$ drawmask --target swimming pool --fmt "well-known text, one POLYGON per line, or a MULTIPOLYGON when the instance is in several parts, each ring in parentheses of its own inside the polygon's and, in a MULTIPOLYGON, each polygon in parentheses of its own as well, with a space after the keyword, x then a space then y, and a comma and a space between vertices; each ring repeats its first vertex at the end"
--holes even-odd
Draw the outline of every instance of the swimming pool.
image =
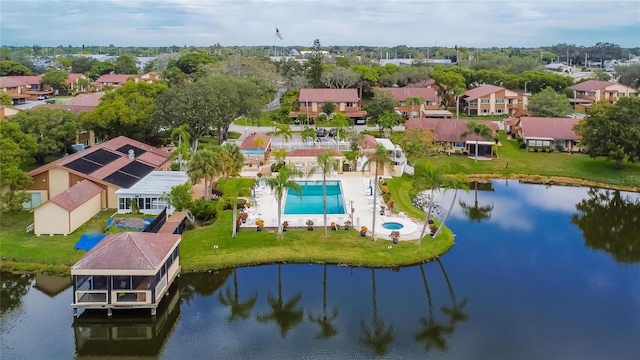
POLYGON ((403 224, 396 222, 386 222, 382 224, 382 226, 383 228, 391 230, 398 230, 403 228, 404 226, 403 224))
POLYGON ((261 156, 265 154, 265 150, 263 149, 245 149, 241 152, 246 156, 254 156, 258 155, 261 156))
MULTIPOLYGON (((323 214, 323 198, 322 181, 298 181, 302 188, 302 196, 298 193, 292 190, 288 190, 285 201, 284 214, 290 215, 309 214, 323 214)), ((340 181, 326 181, 327 205, 327 214, 345 214, 344 198, 342 192, 340 181)))

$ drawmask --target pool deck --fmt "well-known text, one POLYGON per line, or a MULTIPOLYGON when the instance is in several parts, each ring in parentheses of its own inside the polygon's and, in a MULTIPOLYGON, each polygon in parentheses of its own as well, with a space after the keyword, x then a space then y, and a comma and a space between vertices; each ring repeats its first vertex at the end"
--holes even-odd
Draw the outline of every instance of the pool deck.
MULTIPOLYGON (((356 172, 326 176, 328 181, 341 181, 345 204, 345 210, 349 211, 350 203, 354 209, 353 222, 354 229, 359 230, 361 226, 366 226, 371 231, 374 212, 372 207, 373 197, 369 195, 368 188, 369 180, 374 181, 372 178, 356 172)), ((392 230, 383 228, 382 224, 386 222, 398 222, 405 226, 397 231, 401 233, 399 240, 418 240, 423 224, 415 221, 401 213, 392 215, 387 209, 386 215, 380 215, 379 207, 382 202, 382 198, 378 193, 376 201, 376 224, 375 235, 376 239, 392 241, 389 236, 392 230)), ((278 224, 277 219, 277 201, 268 187, 256 192, 256 198, 246 199, 254 205, 249 210, 249 217, 243 227, 255 227, 256 219, 263 219, 267 228, 276 228, 278 224)), ((282 214, 281 222, 288 221, 290 227, 306 227, 306 221, 310 219, 314 222, 314 227, 319 228, 323 227, 323 214, 297 215, 288 215, 282 214)), ((348 213, 343 214, 327 214, 327 224, 334 222, 342 227, 349 218, 348 213)), ((299 180, 322 180, 322 175, 316 174, 299 180)))

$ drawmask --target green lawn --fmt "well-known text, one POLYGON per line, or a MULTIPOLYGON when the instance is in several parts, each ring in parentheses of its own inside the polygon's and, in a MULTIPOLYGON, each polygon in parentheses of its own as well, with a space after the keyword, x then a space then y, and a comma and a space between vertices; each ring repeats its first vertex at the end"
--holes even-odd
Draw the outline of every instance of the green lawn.
POLYGON ((427 237, 419 247, 415 241, 403 241, 388 249, 392 242, 381 239, 375 242, 369 237, 361 237, 356 230, 346 230, 330 231, 326 238, 321 227, 317 227, 310 233, 307 229, 291 229, 284 233, 284 239, 278 239, 275 230, 270 231, 266 229, 260 232, 252 228, 241 228, 236 239, 231 239, 231 211, 225 211, 214 225, 186 232, 181 243, 181 263, 184 271, 203 271, 211 269, 272 263, 327 263, 354 266, 383 267, 395 267, 419 263, 435 258, 446 252, 453 245, 453 234, 447 229, 435 240, 427 237))
POLYGON ((640 164, 624 162, 621 170, 615 169, 615 163, 604 158, 592 159, 586 155, 578 154, 570 155, 566 153, 542 153, 528 152, 520 148, 515 140, 508 140, 506 135, 502 131, 499 137, 502 146, 497 147, 499 158, 488 161, 479 160, 476 164, 473 159, 461 155, 443 156, 445 155, 431 157, 430 160, 437 164, 449 164, 451 173, 461 172, 467 174, 488 174, 497 177, 508 177, 517 175, 552 176, 582 179, 612 186, 640 187, 640 164))
MULTIPOLYGON (((9 212, 2 212, 0 219, 0 231, 1 243, 0 252, 2 261, 1 270, 62 273, 67 272, 69 267, 87 252, 72 249, 83 233, 91 232, 102 232, 106 222, 115 211, 111 209, 102 212, 68 236, 35 236, 32 232, 26 233, 26 227, 33 223, 33 213, 29 211, 9 212)), ((117 233, 131 230, 112 228, 107 233, 117 233)), ((125 217, 142 217, 151 218, 153 215, 129 215, 125 217)))

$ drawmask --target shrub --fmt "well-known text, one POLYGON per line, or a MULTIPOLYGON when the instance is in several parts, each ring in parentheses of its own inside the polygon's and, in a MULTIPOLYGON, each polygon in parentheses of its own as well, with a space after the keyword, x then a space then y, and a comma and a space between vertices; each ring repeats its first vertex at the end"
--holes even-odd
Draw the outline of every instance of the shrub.
POLYGON ((388 203, 391 199, 391 194, 388 192, 382 194, 382 197, 385 203, 388 203))
POLYGON ((263 219, 259 219, 257 220, 256 220, 255 224, 260 228, 264 227, 264 221, 263 219))
MULTIPOLYGON (((238 198, 237 201, 236 209, 243 209, 245 206, 247 202, 245 199, 242 199, 238 198)), ((231 199, 227 199, 223 206, 223 210, 228 210, 232 209, 231 199)))
POLYGON ((365 226, 362 226, 360 230, 361 233, 366 233, 368 230, 369 229, 365 226))
POLYGON ((202 199, 198 199, 191 202, 188 208, 194 216, 196 220, 202 221, 206 221, 215 218, 217 213, 217 202, 202 199))
POLYGON ((438 226, 434 224, 429 224, 429 228, 431 233, 435 233, 438 229, 438 226))
POLYGON ((383 194, 388 193, 389 193, 389 187, 385 184, 387 183, 383 183, 382 187, 381 185, 381 190, 383 194))
POLYGON ((180 169, 180 165, 177 163, 172 163, 170 167, 171 171, 179 171, 180 169))

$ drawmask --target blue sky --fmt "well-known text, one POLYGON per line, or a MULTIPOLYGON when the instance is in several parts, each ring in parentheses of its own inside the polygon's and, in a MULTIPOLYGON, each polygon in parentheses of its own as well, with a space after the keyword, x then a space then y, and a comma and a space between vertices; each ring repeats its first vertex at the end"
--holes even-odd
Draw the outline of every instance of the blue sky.
POLYGON ((592 45, 598 42, 613 42, 625 47, 640 47, 640 0, 613 1, 603 0, 554 0, 439 1, 421 0, 304 0, 292 1, 270 0, 253 1, 219 0, 19 0, 0 0, 0 42, 4 45, 39 45, 43 46, 72 45, 160 46, 183 45, 206 46, 218 43, 224 45, 254 45, 311 46, 314 39, 319 38, 323 45, 417 46, 532 47, 562 43, 592 45), (277 26, 284 40, 274 38, 277 26))

